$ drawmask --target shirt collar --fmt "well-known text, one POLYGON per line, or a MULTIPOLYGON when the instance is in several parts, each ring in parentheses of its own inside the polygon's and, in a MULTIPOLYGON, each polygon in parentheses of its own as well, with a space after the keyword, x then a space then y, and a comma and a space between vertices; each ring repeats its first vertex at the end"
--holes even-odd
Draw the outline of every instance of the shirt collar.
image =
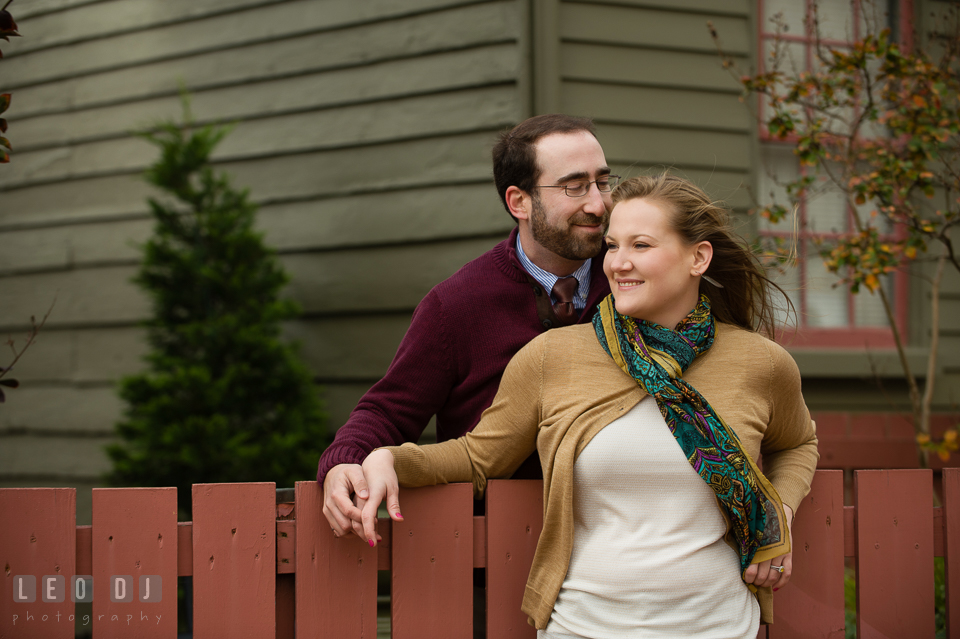
MULTIPOLYGON (((517 257, 524 269, 539 283, 544 287, 546 291, 551 291, 559 277, 541 268, 532 262, 525 254, 518 233, 516 243, 517 257)), ((588 258, 572 275, 578 279, 578 290, 573 302, 576 309, 581 310, 585 307, 590 287, 592 257, 588 258)), ((557 301, 551 292, 551 298, 554 303, 557 301)))

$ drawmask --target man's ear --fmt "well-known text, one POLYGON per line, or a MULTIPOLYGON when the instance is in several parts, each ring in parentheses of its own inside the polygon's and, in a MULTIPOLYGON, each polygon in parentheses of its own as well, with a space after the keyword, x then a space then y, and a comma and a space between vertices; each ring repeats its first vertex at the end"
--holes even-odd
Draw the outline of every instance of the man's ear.
POLYGON ((505 196, 506 203, 512 215, 518 219, 529 219, 532 206, 531 196, 515 186, 511 186, 506 189, 505 196))
POLYGON ((712 260, 713 254, 713 249, 712 244, 708 241, 702 241, 695 246, 693 255, 694 259, 693 264, 693 270, 701 274, 707 271, 712 260))

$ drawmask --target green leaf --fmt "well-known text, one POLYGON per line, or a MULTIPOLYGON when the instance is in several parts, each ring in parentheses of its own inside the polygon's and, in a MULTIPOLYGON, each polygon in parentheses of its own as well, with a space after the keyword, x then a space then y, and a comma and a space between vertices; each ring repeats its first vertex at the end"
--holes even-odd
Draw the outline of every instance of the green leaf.
POLYGON ((11 100, 11 94, 7 93, 3 93, 5 94, 0 94, 0 113, 6 111, 10 104, 11 100))
POLYGON ((0 136, 0 146, 4 146, 11 150, 12 150, 12 145, 8 139, 4 137, 0 136))

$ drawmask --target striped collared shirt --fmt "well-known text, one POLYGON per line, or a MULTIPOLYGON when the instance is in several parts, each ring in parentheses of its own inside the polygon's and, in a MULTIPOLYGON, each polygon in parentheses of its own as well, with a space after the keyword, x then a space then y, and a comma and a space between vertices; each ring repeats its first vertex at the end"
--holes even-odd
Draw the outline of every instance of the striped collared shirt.
MULTIPOLYGON (((529 274, 548 291, 551 291, 551 299, 553 303, 557 302, 552 290, 559 277, 540 268, 529 259, 524 252, 518 234, 517 239, 517 252, 520 263, 529 274)), ((578 290, 573 301, 574 306, 579 312, 585 308, 590 286, 592 258, 588 258, 572 275, 578 280, 578 290)))

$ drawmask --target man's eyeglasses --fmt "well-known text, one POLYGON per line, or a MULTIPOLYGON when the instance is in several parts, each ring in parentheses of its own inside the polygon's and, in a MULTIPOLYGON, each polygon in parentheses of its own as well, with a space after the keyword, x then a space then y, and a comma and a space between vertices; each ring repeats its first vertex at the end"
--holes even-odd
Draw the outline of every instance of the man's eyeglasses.
POLYGON ((581 197, 587 194, 591 184, 595 184, 601 193, 606 193, 612 191, 618 184, 621 178, 619 175, 607 175, 601 177, 594 181, 573 181, 563 185, 538 185, 538 188, 562 188, 567 196, 572 197, 581 197))

